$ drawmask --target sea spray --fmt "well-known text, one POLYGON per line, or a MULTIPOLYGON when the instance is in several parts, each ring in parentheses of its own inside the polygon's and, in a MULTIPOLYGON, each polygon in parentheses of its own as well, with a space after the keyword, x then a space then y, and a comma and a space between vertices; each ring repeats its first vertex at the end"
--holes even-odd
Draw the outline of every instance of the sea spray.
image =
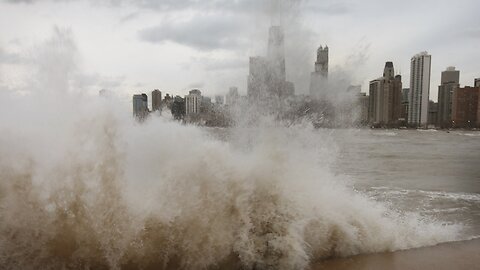
POLYGON ((426 219, 414 213, 399 212, 371 200, 363 194, 355 191, 340 175, 334 175, 329 168, 336 156, 335 135, 331 131, 314 129, 307 124, 289 125, 267 118, 259 120, 261 124, 250 128, 240 127, 228 130, 228 138, 218 139, 205 128, 180 124, 161 117, 151 117, 140 125, 112 101, 64 94, 61 100, 54 98, 34 99, 30 97, 2 99, 0 130, 0 266, 7 269, 150 269, 218 269, 227 267, 231 269, 306 269, 311 262, 329 257, 412 248, 456 239, 461 225, 445 225, 440 222, 426 219))

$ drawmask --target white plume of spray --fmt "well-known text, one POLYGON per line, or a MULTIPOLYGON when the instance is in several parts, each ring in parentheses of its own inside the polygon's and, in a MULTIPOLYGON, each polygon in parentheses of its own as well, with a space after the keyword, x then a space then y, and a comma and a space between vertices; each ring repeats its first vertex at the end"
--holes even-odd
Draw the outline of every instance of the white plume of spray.
POLYGON ((328 169, 336 153, 332 136, 327 130, 314 130, 307 122, 290 127, 266 117, 259 119, 256 126, 239 126, 228 131, 224 140, 216 139, 208 130, 193 126, 184 126, 160 117, 151 117, 140 125, 112 99, 106 99, 80 94, 65 79, 72 67, 67 64, 59 72, 66 70, 65 74, 46 75, 43 81, 52 92, 15 97, 5 93, 0 101, 0 253, 0 266, 7 269, 100 269, 104 268, 115 269, 306 269, 310 262, 328 257, 411 248, 457 239, 460 226, 443 224, 423 219, 417 215, 397 213, 351 189, 340 176, 336 176, 328 169), (62 82, 53 82, 58 77, 62 82))

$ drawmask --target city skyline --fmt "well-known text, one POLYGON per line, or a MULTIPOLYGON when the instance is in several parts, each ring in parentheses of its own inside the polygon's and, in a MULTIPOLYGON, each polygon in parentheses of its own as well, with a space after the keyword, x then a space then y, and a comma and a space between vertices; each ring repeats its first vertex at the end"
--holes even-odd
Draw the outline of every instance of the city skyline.
POLYGON ((15 31, 2 26, 3 37, 0 41, 0 87, 9 90, 22 89, 23 85, 11 82, 29 72, 28 66, 36 59, 29 58, 40 44, 50 41, 52 34, 72 42, 72 49, 79 61, 77 79, 84 88, 94 93, 103 88, 113 90, 119 95, 130 99, 132 94, 143 91, 150 92, 157 88, 164 93, 186 95, 192 88, 198 88, 208 96, 227 93, 230 86, 237 86, 240 94, 245 95, 247 91, 248 56, 266 54, 265 34, 272 23, 273 14, 283 13, 286 39, 285 45, 286 55, 287 80, 294 82, 297 94, 308 94, 313 62, 319 45, 328 44, 330 48, 330 73, 349 77, 353 85, 362 84, 362 92, 368 92, 368 83, 385 61, 394 61, 397 73, 402 74, 404 85, 409 85, 409 57, 420 51, 427 50, 432 56, 432 78, 430 88, 430 99, 437 100, 437 88, 440 83, 440 74, 447 66, 456 66, 462 73, 460 85, 472 85, 473 79, 478 77, 478 54, 474 54, 474 44, 480 37, 475 27, 476 17, 467 15, 480 5, 474 1, 463 1, 461 7, 450 6, 446 1, 426 1, 416 5, 409 1, 396 6, 397 15, 378 15, 375 21, 368 17, 376 1, 368 1, 361 5, 348 1, 335 2, 325 1, 320 3, 283 1, 290 12, 274 10, 280 8, 266 4, 258 4, 248 1, 203 4, 178 1, 174 4, 157 4, 147 1, 141 5, 119 0, 117 6, 106 3, 49 1, 1 1, 0 8, 5 11, 1 25, 16 24, 15 31), (409 18, 421 20, 424 26, 406 27, 411 23, 397 18, 409 13, 409 18), (403 27, 409 31, 397 30, 393 37, 382 28, 403 27), (449 14, 448 28, 436 18, 443 14, 449 14), (79 14, 86 11, 92 14, 91 21, 80 20, 79 14), (430 15, 422 9, 435 3, 437 9, 430 15), (451 42, 443 42, 446 37, 450 36, 451 42), (388 27, 381 23, 393 21, 388 27), (224 29, 219 28, 224 21, 224 29), (192 32, 199 33, 189 37, 192 32))

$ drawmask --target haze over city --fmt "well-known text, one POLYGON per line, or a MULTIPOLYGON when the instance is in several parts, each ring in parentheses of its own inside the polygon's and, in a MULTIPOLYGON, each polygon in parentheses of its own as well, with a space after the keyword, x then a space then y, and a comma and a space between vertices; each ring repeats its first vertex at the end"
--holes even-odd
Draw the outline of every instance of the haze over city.
POLYGON ((426 49, 432 56, 432 74, 430 99, 437 100, 436 86, 440 84, 440 73, 448 66, 454 66, 461 71, 460 85, 469 85, 478 74, 479 55, 476 46, 480 41, 480 20, 476 13, 480 6, 479 1, 463 0, 456 4, 449 1, 327 1, 183 1, 26 1, 1 1, 0 36, 0 86, 15 91, 27 90, 29 86, 16 79, 28 79, 32 71, 33 52, 57 35, 72 42, 70 49, 76 62, 71 79, 94 95, 101 89, 112 90, 129 102, 133 93, 159 88, 165 93, 184 95, 192 88, 200 88, 205 95, 226 94, 230 85, 238 86, 240 94, 246 94, 249 56, 265 55, 267 30, 271 24, 284 24, 285 35, 287 79, 295 83, 297 94, 308 94, 309 75, 313 68, 316 48, 322 44, 330 47, 330 71, 346 75, 353 85, 362 85, 362 92, 368 92, 368 82, 379 75, 385 61, 394 61, 396 73, 402 74, 404 86, 409 84, 409 68, 411 56, 426 49))

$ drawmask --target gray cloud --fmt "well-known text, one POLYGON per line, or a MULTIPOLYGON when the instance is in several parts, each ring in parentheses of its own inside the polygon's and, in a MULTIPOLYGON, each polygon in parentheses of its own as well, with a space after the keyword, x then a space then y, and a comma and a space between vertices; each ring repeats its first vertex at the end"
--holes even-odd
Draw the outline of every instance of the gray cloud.
POLYGON ((246 41, 240 33, 243 32, 243 27, 238 16, 229 15, 225 16, 203 16, 184 22, 167 22, 156 26, 143 29, 138 33, 141 40, 154 43, 161 43, 169 41, 202 50, 231 49, 244 45, 246 41))

